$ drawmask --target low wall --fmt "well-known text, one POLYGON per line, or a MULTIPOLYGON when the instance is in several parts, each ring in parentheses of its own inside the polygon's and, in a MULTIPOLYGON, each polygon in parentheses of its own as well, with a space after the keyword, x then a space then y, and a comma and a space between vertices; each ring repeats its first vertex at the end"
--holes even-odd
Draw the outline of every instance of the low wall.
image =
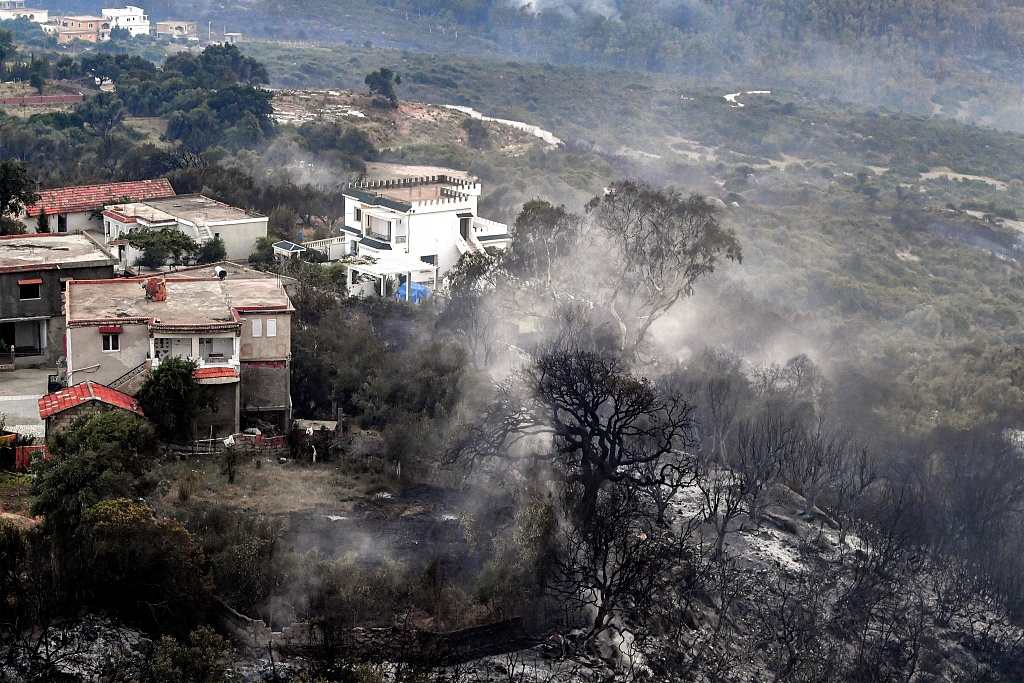
MULTIPOLYGON (((367 661, 381 662, 392 661, 425 662, 439 666, 448 666, 481 658, 525 649, 546 641, 553 631, 549 630, 527 630, 520 617, 499 622, 442 633, 412 628, 353 628, 344 630, 336 636, 348 651, 367 661)), ((300 649, 311 645, 311 639, 318 637, 315 628, 304 622, 295 623, 279 631, 273 631, 261 620, 251 618, 237 612, 221 600, 215 599, 215 614, 220 626, 238 642, 248 647, 261 650, 270 646, 276 649, 300 649)))
POLYGON ((42 104, 72 104, 84 102, 84 94, 78 94, 76 95, 48 96, 34 96, 12 97, 0 98, 0 105, 19 105, 42 104))

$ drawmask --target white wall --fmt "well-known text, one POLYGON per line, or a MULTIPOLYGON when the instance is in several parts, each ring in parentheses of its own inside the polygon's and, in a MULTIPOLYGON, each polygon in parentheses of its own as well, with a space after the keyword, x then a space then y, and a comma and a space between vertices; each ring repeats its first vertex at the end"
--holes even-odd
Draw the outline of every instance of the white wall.
POLYGON ((455 205, 461 207, 442 211, 419 211, 409 217, 409 240, 406 246, 410 255, 420 258, 424 256, 437 255, 438 259, 439 276, 443 274, 457 263, 461 255, 456 245, 456 240, 459 235, 459 220, 457 213, 471 211, 476 208, 463 205, 455 205))
POLYGON ((218 224, 212 223, 207 226, 212 234, 218 234, 225 243, 228 260, 245 260, 255 249, 256 240, 267 236, 267 229, 268 217, 255 217, 243 221, 233 222, 229 224, 218 224))

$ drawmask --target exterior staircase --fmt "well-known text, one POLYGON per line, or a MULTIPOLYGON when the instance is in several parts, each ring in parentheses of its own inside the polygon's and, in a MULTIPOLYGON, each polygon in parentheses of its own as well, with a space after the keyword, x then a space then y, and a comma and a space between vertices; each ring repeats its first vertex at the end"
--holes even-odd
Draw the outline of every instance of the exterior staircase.
POLYGON ((109 388, 116 389, 121 392, 133 396, 138 392, 149 373, 150 362, 147 358, 147 360, 122 375, 108 384, 109 388))

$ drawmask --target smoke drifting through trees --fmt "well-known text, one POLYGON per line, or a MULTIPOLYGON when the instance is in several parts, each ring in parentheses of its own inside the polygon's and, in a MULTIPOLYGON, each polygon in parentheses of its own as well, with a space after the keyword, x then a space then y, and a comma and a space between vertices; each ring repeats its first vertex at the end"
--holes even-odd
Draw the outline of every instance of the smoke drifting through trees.
MULTIPOLYGON (((935 442, 888 431, 859 420, 872 409, 850 416, 837 409, 837 395, 861 390, 849 374, 834 380, 804 352, 776 361, 751 362, 725 348, 699 348, 704 329, 687 331, 690 353, 673 364, 681 349, 660 348, 648 325, 620 325, 611 311, 618 281, 639 275, 632 265, 604 280, 605 271, 619 254, 616 243, 594 225, 597 212, 581 218, 541 202, 529 202, 516 223, 516 244, 507 254, 467 257, 456 271, 446 326, 468 337, 480 331, 472 316, 487 315, 488 352, 476 354, 477 362, 503 375, 492 401, 459 436, 453 449, 471 475, 551 488, 558 504, 558 533, 539 557, 548 557, 549 569, 538 575, 540 594, 568 606, 589 632, 595 646, 636 636, 657 615, 685 606, 675 619, 692 625, 685 638, 691 654, 675 653, 666 673, 713 678, 717 666, 728 671, 746 647, 777 680, 888 680, 913 677, 929 650, 925 635, 948 623, 949 602, 987 609, 956 571, 923 573, 911 567, 930 553, 956 567, 967 561, 999 596, 997 603, 1012 610, 1020 598, 1004 573, 1009 552, 1020 562, 1015 543, 993 529, 1018 528, 1021 512, 1005 507, 1019 481, 1014 468, 989 469, 1006 452, 1021 456, 996 425, 979 426, 977 434, 951 439, 949 466, 903 463, 902 452, 935 453, 935 442), (808 550, 829 556, 812 570, 783 568, 769 586, 744 585, 729 549, 732 535, 787 523, 777 513, 790 506, 819 526, 817 541, 807 538, 808 550), (509 329, 492 323, 524 314, 541 318, 529 358, 505 354, 509 329), (983 500, 954 500, 930 487, 946 485, 919 473, 937 471, 991 481, 970 487, 983 500), (958 546, 956 527, 972 538, 984 537, 999 557, 958 546), (696 608, 693 594, 714 600, 712 610, 696 608), (691 571, 692 583, 672 584, 682 571, 691 571), (748 623, 747 637, 724 624, 748 623), (952 521, 950 514, 978 515, 978 519, 952 521), (970 462, 971 475, 953 473, 970 462), (983 521, 990 513, 1001 519, 996 525, 983 521), (632 333, 642 342, 622 343, 632 333), (936 600, 945 605, 935 617, 936 600)), ((729 337, 735 322, 723 304, 707 337, 743 350, 746 339, 729 337)), ((992 668, 1003 674, 1011 670, 1012 638, 992 668)), ((713 222, 715 211, 697 198, 673 206, 702 207, 713 222)), ((735 311, 757 306, 740 291, 735 311)), ((693 302, 665 306, 666 319, 693 302)), ((631 312, 655 310, 630 301, 623 308, 631 312)), ((733 291, 716 282, 716 296, 733 291)), ((615 656, 635 656, 632 645, 615 656)), ((647 633, 645 647, 661 641, 647 633)))

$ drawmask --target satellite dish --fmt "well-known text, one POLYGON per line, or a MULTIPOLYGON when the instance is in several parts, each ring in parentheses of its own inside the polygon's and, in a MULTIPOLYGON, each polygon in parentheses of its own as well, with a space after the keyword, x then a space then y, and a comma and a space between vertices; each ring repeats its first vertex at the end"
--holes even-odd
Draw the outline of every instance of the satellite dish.
POLYGON ((214 275, 221 280, 224 280, 228 274, 226 270, 219 266, 214 267, 214 275))

